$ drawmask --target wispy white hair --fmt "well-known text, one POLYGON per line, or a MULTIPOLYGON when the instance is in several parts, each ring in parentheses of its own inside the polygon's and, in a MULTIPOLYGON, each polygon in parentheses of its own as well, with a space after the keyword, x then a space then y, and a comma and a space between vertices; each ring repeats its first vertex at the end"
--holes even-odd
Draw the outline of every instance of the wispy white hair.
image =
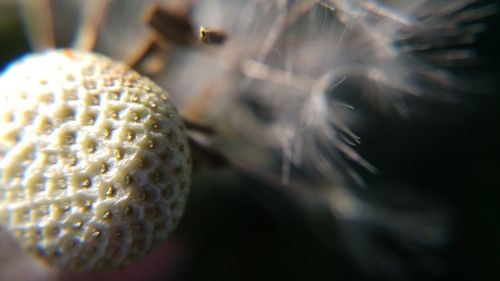
POLYGON ((462 77, 455 77, 440 66, 474 58, 473 51, 467 46, 484 27, 473 21, 494 11, 491 6, 469 7, 477 1, 470 0, 448 1, 435 0, 399 1, 341 0, 319 1, 315 0, 263 1, 206 0, 197 2, 193 7, 192 16, 197 25, 212 27, 228 32, 230 38, 223 46, 204 49, 177 49, 165 72, 152 76, 173 93, 183 114, 188 118, 207 123, 216 128, 219 134, 213 141, 215 146, 235 161, 270 172, 278 166, 285 182, 289 180, 289 167, 302 171, 314 171, 331 180, 347 174, 353 179, 357 177, 347 164, 351 159, 371 171, 376 170, 351 148, 360 139, 348 129, 348 121, 341 119, 348 107, 338 100, 338 86, 347 80, 377 86, 355 95, 365 94, 374 95, 398 105, 398 100, 407 95, 449 98, 452 92, 470 90, 470 82, 462 77))

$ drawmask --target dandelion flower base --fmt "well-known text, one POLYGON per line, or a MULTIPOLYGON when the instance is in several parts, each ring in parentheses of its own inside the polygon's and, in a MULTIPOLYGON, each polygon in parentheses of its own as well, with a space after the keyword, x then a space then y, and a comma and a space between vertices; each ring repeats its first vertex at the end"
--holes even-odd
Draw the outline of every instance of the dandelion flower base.
POLYGON ((29 55, 9 67, 0 79, 0 224, 17 239, 23 249, 41 257, 49 263, 69 270, 95 270, 121 267, 146 255, 155 245, 164 241, 168 233, 174 229, 183 213, 189 191, 191 167, 191 159, 184 125, 166 93, 151 81, 121 64, 99 55, 68 50, 56 50, 41 54, 29 55))

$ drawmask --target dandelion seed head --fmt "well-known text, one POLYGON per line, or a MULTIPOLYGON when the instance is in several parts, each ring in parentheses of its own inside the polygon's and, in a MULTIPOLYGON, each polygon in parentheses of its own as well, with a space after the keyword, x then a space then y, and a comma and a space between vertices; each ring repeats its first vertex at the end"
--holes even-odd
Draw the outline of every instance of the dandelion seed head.
MULTIPOLYGON (((402 213, 376 208, 366 200, 348 192, 346 187, 364 186, 363 178, 357 173, 359 166, 374 174, 378 169, 356 151, 363 138, 356 135, 354 123, 369 124, 356 104, 346 104, 342 97, 350 96, 349 101, 364 98, 395 108, 401 112, 411 112, 411 108, 400 106, 407 100, 418 98, 445 100, 458 94, 476 92, 485 86, 451 71, 454 66, 476 62, 476 54, 470 45, 487 26, 478 21, 496 10, 476 0, 401 0, 282 0, 264 1, 260 0, 136 1, 93 1, 79 2, 77 10, 83 10, 74 45, 78 49, 90 49, 93 43, 83 39, 86 25, 94 28, 95 51, 129 63, 147 75, 171 93, 171 102, 177 106, 181 115, 194 123, 204 124, 211 128, 210 134, 190 131, 191 135, 203 140, 203 145, 225 156, 233 166, 273 183, 304 187, 320 191, 320 197, 327 200, 333 213, 344 222, 358 221, 384 228, 395 224, 384 219, 388 213, 398 226, 388 231, 389 236, 400 237, 412 233, 419 224, 408 224, 402 213), (144 18, 150 8, 168 11, 167 16, 177 16, 188 28, 177 31, 186 42, 171 39, 144 18), (203 40, 192 40, 200 27, 221 32, 225 40, 220 44, 203 44, 203 40), (176 14, 169 8, 185 4, 186 9, 176 14), (106 8, 100 13, 92 13, 101 3, 106 8), (143 55, 152 63, 145 67, 144 58, 135 54, 143 55)), ((376 249, 370 235, 353 235, 352 245, 363 244, 359 256, 376 249)), ((150 193, 141 190, 136 196, 137 201, 145 202, 152 198, 150 193)), ((122 132, 127 142, 142 137, 133 131, 122 132)), ((112 150, 112 158, 125 159, 127 150, 112 150)), ((118 191, 115 186, 107 186, 104 195, 112 198, 118 191)), ((113 121, 120 117, 120 111, 115 108, 106 113, 113 121)), ((124 175, 119 181, 125 185, 134 184, 136 179, 124 175)), ((107 236, 101 229, 93 229, 90 235, 95 238, 107 236)), ((113 128, 105 127, 104 138, 113 138, 113 128)), ((113 220, 115 214, 104 212, 101 218, 113 220)), ((62 17, 56 25, 56 41, 61 28, 62 17)), ((54 126, 46 121, 44 129, 50 132, 54 126)), ((87 151, 100 149, 87 142, 87 151)), ((72 143, 74 138, 69 134, 63 140, 72 143)), ((72 158, 71 165, 79 165, 80 159, 72 158)), ((19 136, 12 132, 8 137, 13 141, 19 136)), ((136 214, 136 209, 126 209, 128 215, 136 214)), ((83 199, 82 208, 93 206, 83 199)), ((155 147, 157 143, 144 143, 147 148, 155 147)), ((96 85, 85 83, 88 91, 96 85)), ((170 197, 170 189, 160 194, 170 197)), ((63 1, 52 1, 60 8, 63 1)), ((44 95, 43 100, 50 101, 52 97, 44 95)), ((148 166, 146 161, 140 161, 140 166, 148 166)), ((79 185, 88 185, 84 178, 79 185)), ((10 173, 20 173, 13 168, 10 173)), ((156 172, 151 178, 158 179, 156 172)))

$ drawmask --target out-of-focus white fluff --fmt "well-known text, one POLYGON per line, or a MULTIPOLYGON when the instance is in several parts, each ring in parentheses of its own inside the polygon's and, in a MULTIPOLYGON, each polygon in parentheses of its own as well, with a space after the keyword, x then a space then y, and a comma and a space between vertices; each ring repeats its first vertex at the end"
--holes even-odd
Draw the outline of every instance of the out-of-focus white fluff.
POLYGON ((197 48, 176 50, 164 73, 153 77, 173 94, 185 116, 194 120, 207 123, 216 128, 219 134, 213 141, 215 146, 235 161, 267 172, 282 173, 284 182, 288 182, 290 165, 297 171, 318 172, 330 180, 339 178, 339 174, 358 179, 347 163, 352 160, 371 171, 376 170, 351 148, 359 141, 340 117, 345 109, 337 99, 338 93, 336 87, 345 80, 375 83, 378 87, 369 89, 370 93, 388 101, 402 99, 405 95, 428 96, 448 98, 451 91, 467 91, 467 84, 441 68, 438 64, 450 64, 471 58, 473 52, 466 47, 484 27, 471 22, 494 11, 490 6, 469 7, 475 0, 446 1, 442 0, 383 1, 361 0, 352 1, 342 0, 319 1, 315 0, 238 1, 232 0, 207 0, 196 2, 191 13, 196 24, 226 31, 230 39, 222 46, 201 50, 197 48))
POLYGON ((393 199, 397 187, 377 188, 378 196, 372 198, 349 191, 345 186, 363 185, 363 179, 354 171, 360 166, 372 172, 377 170, 353 149, 361 140, 350 129, 349 115, 356 114, 356 110, 344 104, 339 91, 345 83, 360 84, 358 88, 349 90, 349 95, 374 96, 404 112, 399 103, 410 97, 443 100, 453 98, 455 94, 481 91, 481 84, 456 75, 446 67, 475 60, 474 52, 469 46, 485 27, 477 20, 494 12, 494 8, 474 0, 413 0, 391 1, 353 0, 284 0, 268 1, 203 0, 196 2, 191 14, 196 24, 226 31, 229 39, 223 46, 176 49, 164 72, 152 77, 173 94, 181 112, 186 118, 213 126, 217 132, 211 144, 238 165, 267 178, 281 179, 283 183, 301 184, 318 191, 341 223, 350 252, 368 274, 383 279, 411 278, 399 256, 393 256, 379 240, 389 239, 416 257, 414 266, 438 275, 447 269, 437 253, 449 238, 451 218, 444 205, 430 206, 425 195, 417 202, 415 192, 407 189, 399 199, 404 208, 398 209, 384 203, 393 199), (407 211, 418 206, 413 213, 407 211))

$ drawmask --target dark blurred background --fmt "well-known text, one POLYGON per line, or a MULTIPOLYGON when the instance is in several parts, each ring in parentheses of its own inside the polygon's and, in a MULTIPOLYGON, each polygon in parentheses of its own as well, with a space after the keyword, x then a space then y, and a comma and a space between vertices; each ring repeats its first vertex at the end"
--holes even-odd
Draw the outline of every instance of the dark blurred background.
MULTIPOLYGON (((411 114, 403 117, 395 111, 387 110, 382 115, 375 104, 353 100, 364 119, 363 125, 353 130, 364 139, 358 151, 381 172, 377 175, 365 175, 369 189, 354 192, 382 204, 396 205, 394 190, 386 186, 402 186, 397 195, 404 197, 422 196, 445 207, 451 218, 447 240, 432 249, 433 256, 437 256, 436 263, 443 262, 442 271, 428 272, 418 248, 410 250, 402 248, 398 237, 378 235, 376 229, 363 235, 373 235, 375 243, 380 243, 384 253, 376 256, 386 257, 399 262, 397 266, 387 269, 395 274, 372 274, 351 252, 356 239, 346 239, 342 231, 344 222, 335 219, 324 204, 305 202, 285 188, 274 188, 251 176, 226 168, 211 169, 200 168, 194 180, 191 199, 186 214, 172 240, 182 245, 183 259, 169 280, 439 280, 500 280, 500 94, 498 85, 491 83, 489 94, 475 93, 462 96, 455 102, 444 102, 415 99, 411 101, 411 114)), ((475 44, 481 58, 478 64, 451 69, 452 71, 477 75, 491 82, 500 82, 500 19, 498 15, 488 18, 489 28, 475 44)), ((0 69, 9 62, 30 50, 16 10, 1 6, 0 11, 0 69)), ((427 208, 425 199, 419 208, 427 208)), ((372 261, 384 265, 383 260, 372 261)))

